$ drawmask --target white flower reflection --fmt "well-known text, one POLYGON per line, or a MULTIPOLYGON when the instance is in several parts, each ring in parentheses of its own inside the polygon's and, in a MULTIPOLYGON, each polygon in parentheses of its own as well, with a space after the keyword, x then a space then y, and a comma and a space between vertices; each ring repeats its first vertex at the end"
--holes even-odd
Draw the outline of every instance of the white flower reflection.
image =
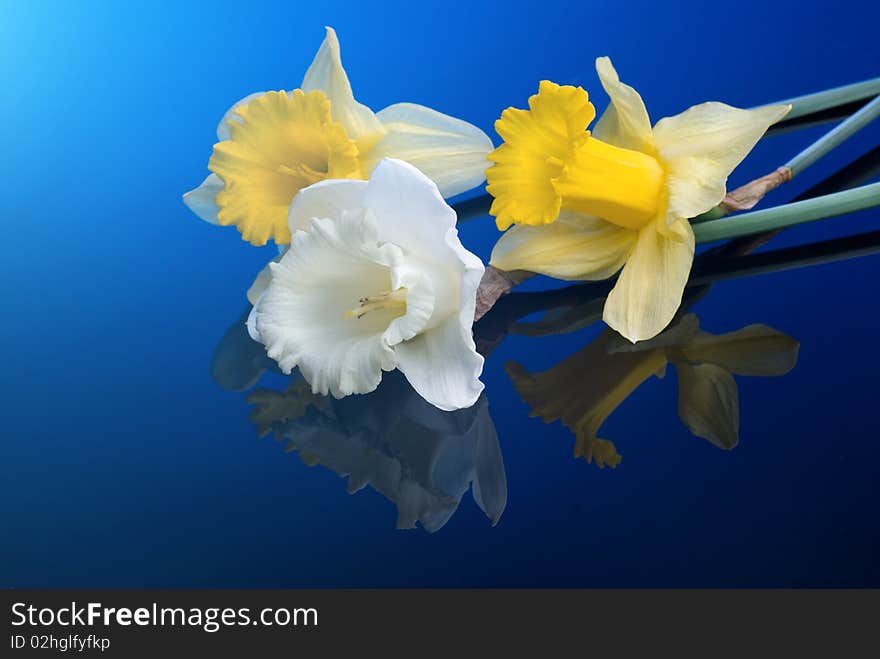
POLYGON ((364 396, 334 399, 313 394, 303 381, 294 380, 286 391, 256 390, 247 398, 254 406, 251 417, 261 437, 272 432, 285 446, 285 450, 298 452, 305 464, 322 466, 348 479, 348 491, 352 494, 368 486, 394 503, 398 511, 396 526, 400 529, 414 528, 418 524, 431 533, 443 527, 457 510, 463 496, 470 489, 477 504, 493 524, 497 523, 506 505, 507 491, 505 471, 497 435, 484 395, 471 408, 450 412, 443 411, 424 401, 398 373, 388 375, 376 391, 364 396))

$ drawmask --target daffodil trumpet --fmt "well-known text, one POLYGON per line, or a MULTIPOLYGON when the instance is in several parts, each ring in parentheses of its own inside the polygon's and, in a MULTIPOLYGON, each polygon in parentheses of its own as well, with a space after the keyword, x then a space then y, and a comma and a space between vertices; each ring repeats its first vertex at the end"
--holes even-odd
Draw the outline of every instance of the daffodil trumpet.
POLYGON ((469 123, 414 103, 394 104, 377 113, 355 100, 347 74, 342 65, 338 39, 333 29, 327 27, 326 36, 298 89, 251 94, 232 106, 221 119, 208 169, 212 172, 199 187, 183 195, 184 203, 200 218, 213 224, 237 226, 244 240, 258 246, 272 239, 279 245, 289 244, 288 209, 298 191, 320 181, 331 179, 366 180, 379 161, 387 157, 404 160, 417 168, 435 183, 444 197, 451 197, 483 183, 487 153, 494 147, 485 132, 469 123))

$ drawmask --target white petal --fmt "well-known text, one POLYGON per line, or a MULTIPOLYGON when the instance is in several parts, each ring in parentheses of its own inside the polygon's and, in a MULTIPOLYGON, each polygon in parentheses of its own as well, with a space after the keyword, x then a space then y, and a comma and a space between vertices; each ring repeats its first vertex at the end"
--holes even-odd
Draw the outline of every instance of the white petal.
POLYGON ((379 239, 391 241, 413 252, 428 255, 444 242, 447 232, 455 227, 456 217, 454 210, 444 201, 435 184, 414 166, 396 159, 383 159, 375 168, 370 178, 364 198, 364 204, 375 214, 379 227, 379 239))
POLYGON ((636 231, 624 228, 597 218, 579 215, 563 210, 558 219, 551 224, 538 226, 516 225, 503 234, 493 249, 490 264, 504 271, 525 270, 565 280, 600 280, 610 277, 623 266, 635 244, 638 235, 636 231))
POLYGON ((652 154, 654 143, 649 117, 641 96, 631 87, 621 82, 616 71, 608 57, 599 57, 596 61, 596 68, 602 85, 610 98, 610 103, 591 133, 597 138, 613 145, 652 154))
POLYGON ((689 276, 694 254, 695 244, 693 232, 688 221, 680 219, 674 228, 684 236, 683 240, 669 239, 658 231, 658 223, 666 221, 660 217, 640 230, 637 242, 614 288, 607 298, 603 318, 606 323, 632 342, 651 339, 665 329, 672 320, 681 303, 682 295, 689 276))
POLYGON ((217 216, 218 208, 215 201, 216 195, 224 189, 224 183, 217 175, 212 173, 206 177, 199 187, 184 194, 183 199, 184 204, 200 218, 207 222, 217 225, 218 223, 217 216))
POLYGON ((676 364, 679 378, 679 416, 692 433, 707 440, 722 449, 732 449, 739 443, 739 407, 737 386, 732 376, 725 370, 712 364, 701 364, 693 366, 685 362, 676 364))
POLYGON ((660 157, 668 164, 681 157, 704 158, 716 162, 720 172, 726 178, 753 148, 769 127, 785 116, 791 108, 787 105, 772 105, 750 110, 741 109, 717 102, 707 102, 690 108, 681 114, 661 119, 654 128, 654 139, 660 157))
POLYGON ((240 106, 245 105, 254 99, 267 93, 264 91, 250 94, 237 102, 230 107, 223 116, 217 128, 217 137, 218 141, 226 141, 231 139, 229 124, 231 120, 242 124, 242 119, 235 112, 240 106))
POLYGON ((434 533, 445 525, 457 509, 459 501, 453 498, 442 496, 428 489, 422 484, 402 477, 397 495, 398 517, 396 521, 396 529, 408 529, 415 528, 416 522, 420 522, 428 533, 434 533))
POLYGON ((255 307, 258 300, 263 294, 271 281, 271 263, 278 263, 285 252, 282 252, 276 257, 260 271, 248 290, 246 296, 249 302, 255 307))
POLYGON ((484 359, 476 351, 472 333, 477 290, 484 271, 482 262, 462 246, 455 228, 455 213, 442 199, 436 186, 413 166, 397 160, 384 159, 377 167, 372 175, 366 196, 366 205, 377 217, 380 239, 393 240, 432 277, 437 303, 427 331, 394 347, 399 367, 418 393, 444 411, 472 406, 484 387, 479 379, 484 359))
POLYGON ((459 265, 469 269, 483 269, 482 262, 473 254, 465 249, 458 238, 455 212, 444 200, 435 184, 414 166, 396 159, 384 159, 376 167, 370 179, 364 203, 375 215, 379 224, 379 235, 381 240, 392 241, 410 252, 446 263, 459 265))
POLYGON ((453 317, 443 324, 394 347, 399 368, 416 391, 429 402, 443 410, 453 410, 469 407, 477 401, 484 386, 479 380, 483 365, 483 357, 477 353, 470 326, 464 327, 459 318, 453 317))
POLYGON ((249 336, 245 326, 245 318, 243 314, 228 329, 214 351, 211 364, 212 379, 228 391, 243 392, 254 386, 267 368, 274 364, 266 357, 264 347, 249 336))
POLYGON ((467 317, 468 328, 473 323, 476 288, 484 271, 482 261, 462 246, 455 227, 456 215, 443 199, 434 183, 412 165, 398 160, 384 159, 378 164, 369 181, 364 203, 376 218, 380 240, 392 242, 402 248, 407 256, 418 260, 422 268, 432 276, 437 303, 432 323, 437 324, 445 320, 442 316, 457 312, 467 317))
POLYGON ((471 432, 476 434, 476 444, 474 453, 475 473, 472 488, 473 496, 478 505, 489 518, 493 525, 497 524, 506 506, 507 500, 507 490, 506 475, 497 432, 488 410, 488 401, 483 396, 477 404, 479 408, 477 418, 471 432))
POLYGON ((314 221, 310 231, 294 233, 291 247, 278 264, 272 264, 272 281, 258 306, 256 325, 271 358, 275 359, 286 374, 298 366, 315 393, 331 394, 337 397, 374 390, 381 379, 381 371, 394 369, 394 354, 383 337, 394 315, 386 310, 373 311, 358 319, 347 316, 346 312, 357 307, 361 297, 388 291, 391 285, 391 268, 402 263, 403 255, 396 246, 389 244, 378 245, 375 224, 362 215, 347 213, 337 220, 319 219, 314 221))
POLYGON ((258 305, 262 297, 262 295, 257 298, 246 319, 246 327, 249 337, 255 342, 262 344, 264 343, 257 326, 257 321, 259 313, 258 305))
POLYGON ((387 132, 364 156, 365 171, 370 171, 384 157, 396 158, 412 164, 436 183, 443 197, 450 197, 478 186, 485 181, 485 172, 489 165, 486 156, 494 147, 489 137, 474 125, 423 106, 409 103, 399 103, 380 111, 377 116, 387 132))
POLYGON ((332 28, 327 27, 325 38, 305 76, 301 87, 304 92, 320 90, 326 93, 331 103, 331 113, 334 119, 344 126, 350 138, 357 141, 367 137, 382 135, 383 128, 376 116, 368 107, 355 101, 347 75, 341 63, 340 48, 336 33, 332 28))
POLYGON ((436 306, 442 306, 442 301, 437 300, 434 282, 429 273, 417 269, 420 264, 404 258, 402 263, 391 269, 391 290, 406 288, 406 313, 392 321, 384 333, 384 339, 388 345, 393 346, 412 338, 425 329, 433 315, 436 306))
POLYGON ((311 221, 316 218, 338 219, 344 211, 351 211, 363 208, 367 182, 358 180, 332 179, 321 181, 299 191, 294 198, 290 206, 288 214, 288 225, 292 234, 299 230, 306 230, 311 225, 311 221))

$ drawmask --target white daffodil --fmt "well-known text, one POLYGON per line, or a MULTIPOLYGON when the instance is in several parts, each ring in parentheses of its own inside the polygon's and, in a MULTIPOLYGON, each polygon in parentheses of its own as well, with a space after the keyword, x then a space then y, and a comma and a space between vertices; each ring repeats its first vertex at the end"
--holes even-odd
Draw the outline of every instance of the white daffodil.
POLYGON ((516 225, 501 237, 493 252, 490 265, 502 270, 528 270, 562 279, 591 280, 606 278, 623 269, 605 304, 604 321, 632 342, 653 338, 670 323, 678 309, 693 261, 695 242, 689 219, 715 207, 725 196, 727 178, 771 125, 785 116, 791 106, 771 105, 749 111, 714 102, 699 104, 678 115, 662 119, 652 127, 644 104, 637 91, 621 82, 608 57, 596 61, 599 77, 612 102, 591 133, 587 128, 596 115, 584 89, 541 81, 538 94, 529 98, 529 110, 508 108, 495 126, 505 143, 488 156, 495 164, 487 171, 488 191, 496 197, 491 210, 500 230, 516 225))
POLYGON ((234 105, 224 116, 217 129, 217 140, 208 166, 212 172, 199 187, 183 195, 184 203, 199 217, 213 224, 237 226, 244 240, 263 246, 270 238, 280 245, 291 242, 287 221, 289 205, 298 191, 319 181, 329 179, 366 179, 380 160, 388 156, 409 162, 433 180, 446 198, 480 185, 485 180, 486 154, 494 148, 490 139, 478 127, 423 106, 409 103, 394 104, 377 113, 354 99, 350 83, 341 62, 339 42, 333 29, 328 27, 326 36, 299 89, 288 92, 267 92, 251 94, 234 105))
POLYGON ((253 337, 264 344, 285 374, 298 367, 315 392, 338 397, 375 390, 384 371, 400 369, 420 395, 444 411, 471 406, 484 388, 479 379, 483 363, 472 338, 476 293, 484 268, 480 260, 461 245, 455 226, 456 214, 444 201, 436 185, 412 165, 388 158, 378 164, 369 181, 331 180, 321 182, 300 191, 290 208, 291 248, 275 263, 270 264, 271 278, 257 301, 248 322, 253 337))

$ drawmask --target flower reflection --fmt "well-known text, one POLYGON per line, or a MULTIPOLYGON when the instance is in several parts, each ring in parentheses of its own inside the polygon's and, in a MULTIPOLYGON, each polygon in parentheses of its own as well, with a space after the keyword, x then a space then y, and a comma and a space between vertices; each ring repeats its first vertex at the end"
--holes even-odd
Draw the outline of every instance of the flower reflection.
MULTIPOLYGON (((246 397, 252 408, 249 417, 261 438, 273 433, 288 452, 298 452, 305 464, 322 466, 348 478, 348 492, 353 493, 368 485, 397 505, 397 528, 413 528, 418 523, 430 533, 441 529, 455 512, 468 489, 493 525, 500 519, 507 502, 506 475, 498 439, 485 394, 470 408, 448 412, 427 403, 398 372, 386 373, 378 389, 370 394, 339 399, 313 394, 310 387, 296 371, 285 390, 255 389, 246 397)), ((250 339, 244 324, 247 312, 227 330, 214 352, 212 367, 213 380, 229 392, 250 390, 267 370, 281 375, 275 363, 267 358, 261 346, 250 339)))
POLYGON ((250 416, 261 437, 272 432, 288 451, 297 451, 305 464, 322 466, 348 478, 348 491, 353 494, 368 485, 394 503, 398 509, 397 528, 414 528, 417 522, 430 533, 441 529, 455 512, 469 487, 476 502, 493 524, 497 523, 506 505, 507 493, 505 472, 497 434, 484 395, 471 408, 450 412, 442 411, 423 400, 399 374, 388 374, 374 393, 338 400, 313 394, 305 382, 295 379, 285 391, 256 390, 247 398, 254 406, 250 416))
POLYGON ((732 449, 739 442, 739 405, 737 384, 732 376, 781 376, 796 366, 799 345, 796 340, 766 325, 750 325, 734 332, 717 335, 701 330, 696 316, 689 313, 652 340, 631 345, 610 328, 581 350, 544 372, 533 374, 516 362, 507 363, 506 369, 521 397, 531 408, 531 414, 548 423, 559 420, 576 435, 575 454, 600 467, 618 465, 621 458, 612 442, 598 437, 599 430, 607 418, 632 392, 653 375, 662 378, 669 363, 675 366, 678 376, 678 413, 685 426, 694 434, 723 449, 732 449))

